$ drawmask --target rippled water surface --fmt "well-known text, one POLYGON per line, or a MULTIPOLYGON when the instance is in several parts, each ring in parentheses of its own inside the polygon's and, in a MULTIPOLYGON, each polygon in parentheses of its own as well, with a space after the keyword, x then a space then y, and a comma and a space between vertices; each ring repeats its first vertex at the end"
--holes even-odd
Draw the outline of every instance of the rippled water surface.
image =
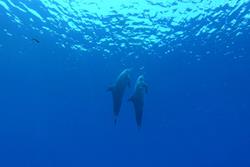
POLYGON ((120 0, 114 1, 110 0, 106 1, 102 0, 41 0, 37 1, 25 0, 1 0, 0 3, 1 18, 6 18, 2 23, 0 31, 6 35, 26 38, 30 38, 30 34, 23 32, 16 34, 7 24, 13 24, 20 29, 25 29, 38 37, 48 33, 56 37, 58 45, 76 50, 80 50, 87 53, 93 53, 98 51, 105 56, 115 55, 121 52, 126 52, 128 56, 136 54, 136 50, 144 50, 149 54, 153 53, 153 48, 164 48, 165 55, 183 45, 183 41, 189 41, 193 40, 194 46, 198 44, 205 45, 207 41, 212 39, 218 42, 228 39, 228 48, 234 44, 230 42, 230 38, 236 38, 244 34, 250 28, 249 21, 250 23, 249 0, 229 0, 231 1, 220 0, 216 1, 212 0, 182 0, 178 1, 172 0, 165 1, 157 0, 120 0))

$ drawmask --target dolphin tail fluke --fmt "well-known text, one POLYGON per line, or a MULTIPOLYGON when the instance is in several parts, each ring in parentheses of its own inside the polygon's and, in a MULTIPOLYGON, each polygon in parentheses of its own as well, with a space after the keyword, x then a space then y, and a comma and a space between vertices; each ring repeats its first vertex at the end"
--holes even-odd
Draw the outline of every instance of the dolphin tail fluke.
POLYGON ((114 116, 114 126, 118 125, 117 124, 117 116, 114 116))
POLYGON ((142 123, 141 116, 139 119, 138 117, 137 115, 136 122, 138 130, 140 130, 142 125, 142 123))
POLYGON ((141 125, 137 125, 137 131, 139 132, 141 129, 141 125))

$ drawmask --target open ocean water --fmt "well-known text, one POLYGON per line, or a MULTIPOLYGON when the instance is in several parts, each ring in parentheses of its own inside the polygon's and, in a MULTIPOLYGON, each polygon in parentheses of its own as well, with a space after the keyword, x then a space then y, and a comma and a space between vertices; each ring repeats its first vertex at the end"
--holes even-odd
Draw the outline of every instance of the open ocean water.
POLYGON ((244 0, 52 0, 0 0, 0 167, 134 167, 250 167, 250 0, 244 0), (109 86, 114 83, 120 72, 127 68, 131 68, 131 88, 126 89, 120 113, 116 125, 114 125, 112 97, 111 93, 106 91, 109 86), (137 128, 133 106, 127 99, 133 94, 136 78, 143 74, 148 87, 148 92, 145 96, 143 119, 141 128, 137 128))

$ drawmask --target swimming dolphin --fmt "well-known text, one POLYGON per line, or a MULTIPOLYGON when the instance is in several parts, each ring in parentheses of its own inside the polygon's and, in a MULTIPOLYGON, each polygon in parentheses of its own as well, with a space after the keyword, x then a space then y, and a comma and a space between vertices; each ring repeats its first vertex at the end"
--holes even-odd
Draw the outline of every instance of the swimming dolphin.
POLYGON ((107 90, 112 92, 113 102, 113 109, 114 121, 116 125, 118 114, 119 116, 120 108, 121 110, 122 101, 125 91, 127 87, 130 87, 130 78, 129 74, 131 70, 129 68, 122 71, 117 78, 115 83, 113 84, 115 85, 110 86, 107 90))
POLYGON ((129 102, 130 101, 133 103, 135 114, 136 119, 137 127, 140 128, 142 123, 143 110, 144 104, 144 94, 148 92, 148 88, 147 84, 144 81, 144 76, 142 75, 140 75, 137 79, 136 83, 135 88, 134 94, 129 98, 129 102))

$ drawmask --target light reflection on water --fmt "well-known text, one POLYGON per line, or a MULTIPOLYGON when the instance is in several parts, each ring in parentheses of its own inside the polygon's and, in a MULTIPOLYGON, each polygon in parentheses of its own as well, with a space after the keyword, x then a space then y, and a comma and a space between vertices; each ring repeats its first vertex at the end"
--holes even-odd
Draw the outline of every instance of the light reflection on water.
MULTIPOLYGON (((204 35, 208 38, 220 38, 220 34, 238 37, 244 31, 250 28, 249 24, 250 14, 249 0, 233 0, 229 1, 219 0, 184 0, 180 1, 172 0, 167 1, 157 0, 110 0, 106 1, 102 0, 87 0, 83 2, 82 0, 42 0, 38 1, 24 0, 17 1, 15 0, 2 0, 0 4, 1 17, 6 17, 13 22, 20 28, 29 26, 29 28, 42 34, 45 32, 51 33, 57 36, 59 45, 63 47, 68 47, 74 50, 80 50, 84 52, 103 50, 108 54, 112 54, 112 48, 117 47, 124 50, 130 48, 140 48, 145 50, 149 50, 154 46, 161 47, 168 46, 167 50, 171 50, 171 43, 182 39, 195 38, 204 35), (91 48, 89 48, 89 43, 93 44, 91 48), (72 32, 77 35, 71 36, 72 32), (73 38, 78 35, 79 39, 73 38)), ((14 32, 10 32, 6 29, 6 34, 14 34, 14 32)))

